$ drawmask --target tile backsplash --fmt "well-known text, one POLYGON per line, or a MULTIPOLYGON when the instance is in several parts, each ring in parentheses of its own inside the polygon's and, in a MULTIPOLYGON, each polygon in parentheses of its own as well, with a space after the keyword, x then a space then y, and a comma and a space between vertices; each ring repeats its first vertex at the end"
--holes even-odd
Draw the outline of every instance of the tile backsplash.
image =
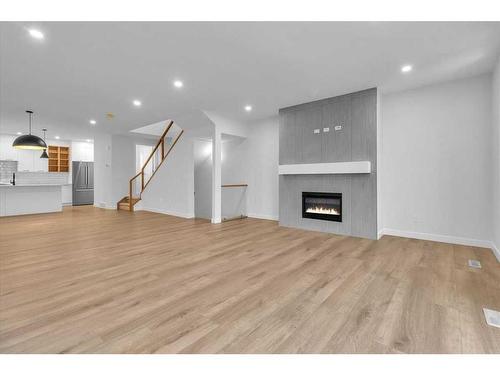
POLYGON ((5 183, 9 183, 12 178, 13 174, 13 173, 17 172, 18 168, 18 163, 17 161, 9 160, 0 160, 0 182, 5 183))
POLYGON ((68 184, 69 173, 65 172, 29 172, 21 171, 16 173, 16 184, 21 185, 63 185, 68 184))
POLYGON ((18 171, 18 161, 6 160, 0 160, 0 183, 10 183, 14 172, 16 175, 16 185, 63 185, 71 183, 70 174, 63 172, 40 172, 18 171))

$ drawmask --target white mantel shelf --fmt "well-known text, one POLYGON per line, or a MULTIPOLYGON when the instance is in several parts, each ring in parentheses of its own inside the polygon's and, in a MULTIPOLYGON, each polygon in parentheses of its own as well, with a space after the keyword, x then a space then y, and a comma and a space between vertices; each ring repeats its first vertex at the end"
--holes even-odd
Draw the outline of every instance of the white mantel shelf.
POLYGON ((279 165, 279 175, 295 175, 318 174, 366 174, 371 173, 371 161, 356 161, 354 162, 319 163, 309 164, 299 164, 279 165))

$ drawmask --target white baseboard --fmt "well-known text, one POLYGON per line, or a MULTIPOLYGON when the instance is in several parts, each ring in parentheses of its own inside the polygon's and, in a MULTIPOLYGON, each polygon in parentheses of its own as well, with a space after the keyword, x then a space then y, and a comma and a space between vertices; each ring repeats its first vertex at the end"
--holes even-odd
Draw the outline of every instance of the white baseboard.
POLYGON ((417 239, 433 241, 454 244, 478 247, 491 249, 498 261, 500 262, 500 252, 493 242, 487 240, 483 240, 461 237, 426 233, 406 231, 399 230, 395 229, 385 228, 379 232, 379 238, 383 235, 389 235, 417 239))
POLYGON ((491 242, 491 249, 496 257, 498 262, 500 262, 500 249, 499 247, 494 244, 496 243, 491 242))
POLYGON ((94 203, 94 207, 104 209, 116 210, 116 205, 110 206, 112 205, 99 204, 94 203))
POLYGON ((377 236, 377 240, 379 240, 385 233, 384 234, 384 229, 380 229, 382 230, 378 231, 377 236))
POLYGON ((142 208, 138 210, 148 211, 167 215, 180 217, 183 218, 190 219, 194 218, 194 213, 188 213, 175 211, 162 209, 147 207, 142 207, 142 208))
POLYGON ((387 228, 382 229, 382 235, 390 235, 417 239, 448 243, 462 245, 479 247, 486 248, 491 248, 492 242, 485 240, 473 239, 469 238, 452 236, 435 234, 427 233, 406 231, 387 228))
POLYGON ((250 213, 246 215, 251 218, 262 219, 266 220, 279 221, 279 220, 278 216, 269 215, 265 214, 252 214, 250 213))

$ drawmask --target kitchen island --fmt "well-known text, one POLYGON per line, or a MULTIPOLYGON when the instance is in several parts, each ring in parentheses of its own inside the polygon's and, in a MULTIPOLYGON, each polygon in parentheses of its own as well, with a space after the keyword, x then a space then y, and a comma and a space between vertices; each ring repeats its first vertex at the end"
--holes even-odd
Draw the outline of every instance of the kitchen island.
POLYGON ((0 185, 0 216, 9 216, 55 212, 62 212, 62 185, 59 184, 55 185, 5 185, 0 185))

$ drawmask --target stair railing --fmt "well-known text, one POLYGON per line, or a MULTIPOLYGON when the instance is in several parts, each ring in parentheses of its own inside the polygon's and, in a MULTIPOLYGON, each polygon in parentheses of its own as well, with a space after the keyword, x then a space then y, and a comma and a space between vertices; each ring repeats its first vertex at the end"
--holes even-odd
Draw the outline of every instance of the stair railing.
POLYGON ((129 201, 130 211, 133 211, 133 187, 134 183, 137 178, 141 177, 139 198, 141 197, 143 192, 151 180, 171 151, 183 133, 184 132, 182 129, 170 146, 167 152, 165 152, 165 141, 167 134, 173 125, 173 121, 170 121, 166 129, 161 136, 159 140, 146 160, 140 171, 135 176, 130 179, 129 184, 129 201), (145 170, 148 164, 154 156, 160 148, 160 161, 157 166, 153 166, 151 175, 146 181, 145 176, 145 170))

